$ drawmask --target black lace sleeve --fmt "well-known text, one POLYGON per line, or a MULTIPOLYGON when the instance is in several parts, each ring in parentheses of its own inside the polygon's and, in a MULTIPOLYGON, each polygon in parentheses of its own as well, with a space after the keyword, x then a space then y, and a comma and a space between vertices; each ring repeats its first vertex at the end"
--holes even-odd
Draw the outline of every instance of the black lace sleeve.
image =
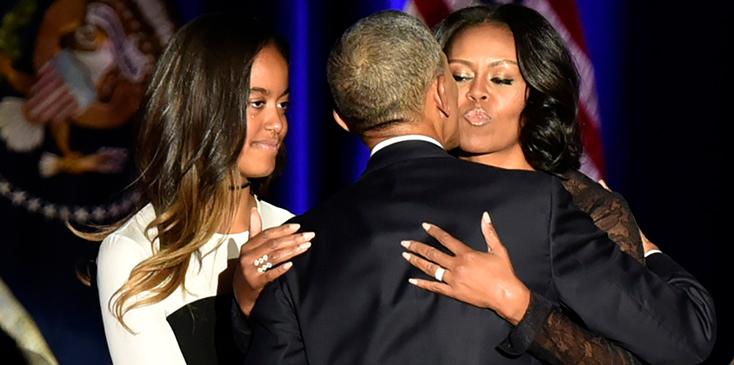
POLYGON ((574 204, 581 210, 590 215, 597 227, 608 234, 609 238, 617 244, 621 250, 640 262, 644 262, 642 243, 637 223, 625 199, 619 194, 607 190, 583 174, 577 171, 572 171, 565 174, 565 178, 562 182, 565 189, 571 194, 574 204))
POLYGON ((553 309, 528 349, 529 353, 551 364, 576 364, 595 365, 616 364, 623 365, 642 364, 644 363, 627 350, 606 338, 598 336, 584 329, 573 321, 559 309, 553 309))
POLYGON ((499 350, 512 357, 519 356, 523 353, 527 352, 546 363, 553 364, 581 364, 600 365, 604 364, 635 365, 640 365, 644 363, 630 352, 613 342, 603 337, 598 336, 580 326, 558 308, 554 308, 550 302, 536 293, 532 293, 528 309, 523 318, 504 341, 499 346, 499 350))
MULTIPOLYGON (((519 354, 526 350, 535 357, 552 364, 641 364, 644 363, 628 351, 612 341, 594 334, 572 320, 569 315, 557 308, 550 308, 541 297, 533 292, 533 299, 522 321, 516 326, 503 344, 507 352, 519 354)), ((637 224, 625 200, 618 194, 609 191, 579 172, 574 171, 566 174, 562 183, 569 192, 578 208, 591 216, 597 227, 606 232, 622 251, 644 264, 642 244, 637 224)))

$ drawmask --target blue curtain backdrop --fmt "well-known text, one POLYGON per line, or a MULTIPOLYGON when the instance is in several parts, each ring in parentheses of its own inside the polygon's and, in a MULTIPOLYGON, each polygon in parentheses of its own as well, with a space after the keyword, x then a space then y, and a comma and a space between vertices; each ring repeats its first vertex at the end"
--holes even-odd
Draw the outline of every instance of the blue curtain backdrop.
MULTIPOLYGON (((724 147, 726 121, 730 119, 724 101, 731 78, 730 54, 733 42, 729 8, 726 4, 659 1, 577 0, 582 18, 586 42, 595 69, 599 97, 608 184, 627 198, 642 228, 649 238, 701 280, 716 299, 719 319, 719 339, 708 364, 728 363, 734 355, 731 312, 729 260, 728 235, 724 201, 729 201, 723 178, 730 154, 724 147)), ((267 199, 300 214, 358 178, 369 154, 359 141, 338 128, 331 118, 331 100, 325 77, 325 63, 330 47, 345 28, 361 17, 380 9, 402 9, 404 0, 360 1, 340 1, 274 0, 263 2, 212 0, 175 0, 181 23, 207 11, 255 12, 267 20, 273 21, 290 42, 292 106, 289 117, 288 163, 267 199)), ((95 256, 95 246, 83 246, 58 223, 21 212, 8 202, 0 199, 0 221, 5 223, 3 243, 7 253, 0 263, 0 272, 35 318, 62 364, 109 364, 95 294, 89 289, 80 287, 73 279, 73 264, 38 265, 38 255, 72 260, 95 256), (55 287, 45 284, 48 276, 70 277, 55 287)))

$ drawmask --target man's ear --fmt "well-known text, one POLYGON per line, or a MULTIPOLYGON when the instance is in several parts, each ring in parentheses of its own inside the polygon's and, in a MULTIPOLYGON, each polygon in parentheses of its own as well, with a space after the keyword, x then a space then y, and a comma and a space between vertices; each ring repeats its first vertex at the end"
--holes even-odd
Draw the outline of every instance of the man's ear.
POLYGON ((334 119, 339 126, 343 129, 348 132, 350 132, 349 128, 345 122, 340 116, 335 109, 334 111, 333 109, 333 115, 334 119))
POLYGON ((448 101, 449 96, 446 91, 446 82, 451 80, 447 80, 445 75, 441 74, 436 77, 435 82, 436 86, 432 89, 434 93, 434 100, 437 107, 444 117, 449 117, 451 114, 450 104, 448 101))

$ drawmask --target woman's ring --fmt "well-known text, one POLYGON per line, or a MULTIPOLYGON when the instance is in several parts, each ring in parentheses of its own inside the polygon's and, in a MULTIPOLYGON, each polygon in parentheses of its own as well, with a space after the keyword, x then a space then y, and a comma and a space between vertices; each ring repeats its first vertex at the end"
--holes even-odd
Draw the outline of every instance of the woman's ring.
POLYGON ((435 272, 434 277, 437 281, 443 281, 443 278, 446 271, 444 268, 440 267, 438 267, 435 272))
POLYGON ((257 267, 266 262, 267 262, 268 258, 269 258, 267 254, 264 255, 257 259, 253 262, 253 265, 257 267))
POLYGON ((257 270, 257 271, 261 273, 265 273, 268 269, 272 268, 273 264, 269 262, 265 262, 265 263, 258 267, 257 270))

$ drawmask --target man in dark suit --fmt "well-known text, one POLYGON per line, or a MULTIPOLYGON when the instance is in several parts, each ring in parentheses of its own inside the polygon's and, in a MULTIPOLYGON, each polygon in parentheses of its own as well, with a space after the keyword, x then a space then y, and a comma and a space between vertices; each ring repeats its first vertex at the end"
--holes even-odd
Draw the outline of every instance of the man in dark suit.
MULTIPOLYGON (((335 103, 334 117, 343 128, 360 135, 373 152, 365 172, 358 182, 291 222, 317 234, 310 251, 294 259, 292 269, 263 290, 251 314, 252 337, 247 364, 480 364, 533 363, 531 356, 508 357, 499 347, 524 315, 504 316, 411 286, 407 279, 421 275, 401 258, 401 241, 409 237, 430 243, 421 222, 435 223, 478 250, 486 249, 479 223, 483 211, 491 211, 492 221, 511 256, 517 273, 531 290, 576 313, 587 326, 655 362, 677 362, 687 350, 706 348, 709 341, 701 328, 711 324, 711 318, 698 319, 699 308, 686 295, 618 250, 594 225, 590 218, 572 205, 570 196, 554 177, 541 173, 497 169, 456 159, 444 151, 457 145, 457 90, 441 50, 428 29, 413 17, 397 12, 382 12, 359 21, 340 38, 329 57, 328 77, 335 103)), ((516 299, 527 309, 532 299, 522 295, 516 299)))

